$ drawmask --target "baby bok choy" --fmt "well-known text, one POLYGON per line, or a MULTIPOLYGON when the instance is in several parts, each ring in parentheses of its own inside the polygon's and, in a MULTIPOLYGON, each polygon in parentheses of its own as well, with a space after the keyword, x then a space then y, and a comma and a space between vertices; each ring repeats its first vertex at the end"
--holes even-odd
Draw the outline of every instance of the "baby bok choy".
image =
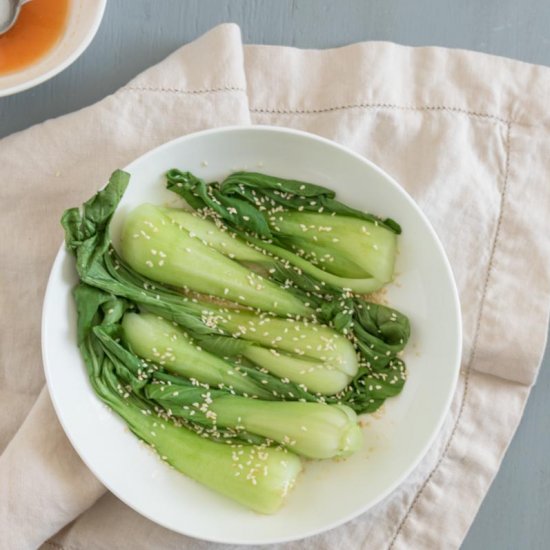
POLYGON ((153 447, 162 459, 184 474, 212 489, 260 513, 271 514, 280 508, 288 491, 292 488, 301 469, 301 462, 297 456, 283 449, 271 448, 264 445, 252 445, 228 442, 216 442, 201 436, 158 413, 156 406, 131 390, 119 376, 126 369, 96 335, 98 327, 109 328, 110 324, 117 321, 112 312, 123 313, 124 309, 112 296, 97 289, 81 284, 76 289, 74 294, 78 312, 78 334, 79 346, 87 367, 90 382, 99 398, 124 420, 135 435, 153 447))
POLYGON ((208 184, 191 173, 173 169, 167 173, 168 188, 183 197, 192 207, 236 232, 260 250, 285 261, 324 284, 362 294, 374 292, 392 280, 397 246, 397 236, 402 230, 394 220, 380 218, 351 208, 335 200, 335 193, 327 188, 305 182, 280 178, 260 173, 238 172, 230 175, 221 183, 215 182, 208 184))
MULTIPOLYGON (((346 404, 358 413, 372 412, 381 406, 385 399, 400 393, 406 380, 406 368, 399 355, 408 341, 410 329, 407 317, 393 309, 368 302, 361 297, 321 283, 315 278, 288 265, 277 264, 270 271, 271 280, 314 310, 318 322, 327 324, 348 338, 358 354, 359 368, 349 385, 334 395, 321 395, 306 391, 299 384, 272 375, 263 367, 259 369, 245 363, 244 351, 260 347, 258 343, 238 337, 239 327, 233 332, 219 320, 228 319, 234 309, 219 307, 217 312, 214 304, 183 295, 179 292, 138 273, 125 263, 112 244, 109 232, 110 221, 129 183, 129 174, 118 169, 112 175, 107 186, 83 204, 81 208, 71 208, 64 212, 62 220, 67 248, 76 256, 76 269, 81 281, 115 296, 126 299, 137 310, 151 311, 178 324, 205 350, 221 358, 230 358, 225 367, 229 369, 234 367, 235 359, 244 358, 238 369, 250 381, 254 381, 258 393, 248 394, 248 385, 236 393, 268 397, 259 393, 259 388, 266 389, 266 383, 274 399, 317 401, 346 404)), ((209 220, 198 220, 207 224, 194 227, 198 236, 202 230, 202 238, 219 251, 235 245, 227 255, 241 256, 251 260, 250 248, 243 249, 228 231, 224 231, 209 220), (220 243, 229 238, 224 248, 220 243), (218 235, 211 229, 219 230, 218 235)), ((279 334, 274 335, 275 344, 289 338, 291 345, 304 338, 293 335, 287 322, 279 334)), ((269 342, 261 345, 265 360, 275 361, 282 350, 269 342)), ((249 338, 265 321, 260 315, 249 332, 249 338)), ((305 343, 304 357, 297 354, 293 358, 305 359, 310 343, 305 343)), ((309 329, 314 332, 316 325, 312 321, 309 329)), ((269 262, 275 260, 261 253, 269 262)), ((262 260, 258 255, 254 262, 262 260)))
POLYGON ((131 350, 144 359, 154 362, 171 372, 213 387, 223 387, 247 396, 272 398, 271 392, 263 388, 252 379, 245 376, 238 367, 221 358, 202 349, 198 343, 192 340, 182 328, 156 315, 149 313, 127 313, 124 317, 122 323, 122 336, 131 350))
POLYGON ((331 405, 316 403, 266 401, 230 395, 220 390, 207 390, 188 384, 178 383, 173 378, 170 385, 155 383, 146 386, 145 391, 148 398, 156 402, 176 416, 212 427, 229 428, 259 435, 279 443, 294 452, 309 458, 320 459, 349 456, 357 451, 362 445, 362 434, 357 422, 357 417, 353 410, 344 405, 331 405))
MULTIPOLYGON (((362 435, 357 422, 357 415, 351 408, 340 404, 332 405, 308 402, 263 400, 238 396, 233 390, 221 389, 198 383, 196 379, 188 379, 166 373, 163 369, 166 365, 144 362, 118 341, 122 327, 111 325, 107 328, 95 327, 94 331, 106 352, 119 367, 118 373, 131 388, 162 407, 170 417, 177 417, 208 428, 207 435, 218 440, 226 436, 226 432, 220 433, 220 427, 248 442, 251 434, 276 442, 292 451, 310 458, 319 459, 350 456, 362 446, 362 435)), ((152 317, 126 313, 122 325, 129 321, 138 323, 141 317, 152 319, 152 317)), ((270 379, 266 377, 264 391, 273 386, 270 379)))
POLYGON ((329 327, 317 324, 268 316, 258 316, 249 311, 234 310, 203 304, 203 318, 208 326, 215 325, 231 336, 207 335, 197 335, 198 342, 193 342, 183 329, 166 320, 151 314, 127 313, 122 323, 124 339, 133 351, 147 360, 157 362, 173 372, 216 385, 220 382, 241 392, 264 398, 266 390, 253 388, 251 380, 243 376, 238 368, 231 368, 227 361, 206 352, 203 348, 217 351, 219 355, 243 357, 280 378, 300 385, 304 391, 328 395, 335 394, 347 386, 357 372, 358 364, 355 349, 349 340, 329 327))
POLYGON ((188 173, 169 172, 169 186, 186 199, 193 212, 143 204, 125 218, 120 255, 110 239, 109 225, 130 179, 127 173, 116 170, 106 187, 78 208, 67 209, 62 218, 67 248, 75 255, 80 283, 74 292, 78 316, 78 342, 94 392, 126 422, 132 431, 177 470, 260 513, 276 512, 302 469, 298 454, 314 459, 349 456, 362 445, 356 414, 377 410, 387 398, 400 393, 407 371, 400 355, 410 335, 407 317, 395 310, 369 301, 359 294, 371 292, 391 280, 399 225, 358 211, 337 202, 332 191, 315 185, 258 174, 235 173, 220 184, 208 185, 188 173))
POLYGON ((219 252, 197 236, 194 232, 170 218, 163 209, 147 203, 138 207, 127 216, 123 229, 121 241, 122 258, 139 273, 155 281, 213 296, 279 315, 299 316, 312 314, 310 310, 298 299, 281 287, 219 252))

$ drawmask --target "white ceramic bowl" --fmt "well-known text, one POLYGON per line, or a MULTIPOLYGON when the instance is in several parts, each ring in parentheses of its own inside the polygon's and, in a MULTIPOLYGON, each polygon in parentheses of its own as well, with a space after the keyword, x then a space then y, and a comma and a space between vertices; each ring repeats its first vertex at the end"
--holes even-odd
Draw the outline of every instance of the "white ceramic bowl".
POLYGON ((141 514, 174 531, 212 541, 239 544, 275 543, 306 537, 340 525, 376 504, 398 486, 423 457, 438 431, 451 401, 459 370, 461 343, 461 325, 457 293, 448 261, 442 247, 428 221, 410 197, 386 174, 362 157, 326 139, 293 130, 265 127, 213 129, 177 139, 144 155, 126 168, 133 177, 113 220, 112 235, 116 247, 122 220, 128 209, 144 202, 179 204, 177 197, 164 189, 163 174, 172 167, 187 169, 210 181, 242 168, 318 183, 336 190, 339 199, 358 208, 397 220, 403 227, 397 264, 398 284, 388 286, 388 301, 411 318, 412 338, 405 354, 410 376, 400 396, 387 400, 383 411, 366 417, 364 449, 345 461, 309 462, 282 510, 273 516, 261 516, 201 486, 162 463, 125 428, 121 420, 97 400, 89 384, 76 344, 76 315, 70 289, 77 281, 73 259, 62 246, 53 266, 44 303, 42 335, 45 372, 53 404, 71 442, 89 468, 118 497, 141 514))
POLYGON ((14 94, 33 87, 53 77, 73 63, 85 50, 91 42, 97 31, 102 19, 107 0, 71 0, 69 10, 67 26, 63 35, 51 51, 31 65, 19 71, 0 76, 0 97, 14 94))

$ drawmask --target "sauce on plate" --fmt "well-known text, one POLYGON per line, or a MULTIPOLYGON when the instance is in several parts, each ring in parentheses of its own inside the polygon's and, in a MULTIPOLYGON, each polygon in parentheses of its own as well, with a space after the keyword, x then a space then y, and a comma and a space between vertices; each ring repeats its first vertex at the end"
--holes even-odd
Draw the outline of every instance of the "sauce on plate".
POLYGON ((70 0, 33 0, 22 6, 19 16, 15 24, 7 33, 0 35, 0 75, 17 71, 27 67, 48 53, 56 44, 64 32, 68 16, 70 0))

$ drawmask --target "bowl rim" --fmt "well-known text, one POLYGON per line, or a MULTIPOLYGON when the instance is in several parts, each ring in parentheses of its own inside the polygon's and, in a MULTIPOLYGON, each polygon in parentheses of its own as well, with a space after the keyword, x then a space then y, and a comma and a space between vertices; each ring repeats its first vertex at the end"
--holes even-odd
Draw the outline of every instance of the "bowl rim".
POLYGON ((52 78, 64 70, 78 59, 91 43, 97 32, 101 23, 106 7, 107 0, 96 0, 97 5, 93 19, 90 26, 77 48, 72 51, 63 61, 49 70, 42 73, 33 78, 6 88, 0 87, 0 97, 4 97, 16 94, 34 87, 52 78))
POLYGON ((450 384, 442 411, 429 436, 408 467, 376 498, 345 516, 325 524, 320 528, 314 528, 299 535, 285 535, 268 540, 230 539, 189 532, 185 533, 137 508, 123 495, 106 484, 93 466, 84 455, 79 452, 78 446, 66 429, 60 405, 50 390, 52 382, 50 369, 47 368, 46 325, 47 310, 51 301, 53 275, 57 266, 63 262, 67 252, 62 242, 51 268, 44 297, 41 324, 41 342, 43 365, 49 394, 57 416, 71 444, 84 463, 109 491, 133 510, 160 526, 183 535, 214 543, 235 544, 246 546, 268 544, 276 544, 302 540, 309 537, 325 533, 347 523, 376 506, 400 486, 424 458, 437 437, 448 414, 457 388, 462 357, 463 330, 461 309, 458 290, 451 266, 442 243, 427 217, 405 189, 398 184, 396 180, 372 161, 348 148, 330 139, 305 131, 281 126, 259 125, 230 125, 193 132, 170 140, 138 156, 124 167, 124 171, 131 171, 134 164, 140 162, 175 144, 215 134, 246 132, 269 132, 292 135, 313 140, 338 149, 346 154, 354 157, 382 176, 388 184, 397 188, 409 205, 424 222, 440 255, 449 280, 454 313, 455 336, 457 344, 456 356, 448 363, 454 367, 452 384, 450 384))

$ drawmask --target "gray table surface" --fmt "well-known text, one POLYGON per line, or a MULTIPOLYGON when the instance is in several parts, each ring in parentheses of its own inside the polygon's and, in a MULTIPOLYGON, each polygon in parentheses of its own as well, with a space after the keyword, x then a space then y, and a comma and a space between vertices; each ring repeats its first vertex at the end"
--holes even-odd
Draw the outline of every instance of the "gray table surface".
MULTIPOLYGON (((472 49, 550 66, 550 4, 542 0, 461 0, 234 0, 110 0, 100 30, 88 50, 69 68, 52 80, 26 92, 0 100, 0 137, 93 103, 115 90, 141 71, 220 22, 233 21, 241 26, 246 43, 281 44, 312 48, 326 48, 364 40, 387 40, 410 45, 432 45, 472 49)), ((524 417, 496 478, 463 545, 463 549, 550 549, 550 428, 550 347, 546 353, 537 385, 533 389, 524 417)))

